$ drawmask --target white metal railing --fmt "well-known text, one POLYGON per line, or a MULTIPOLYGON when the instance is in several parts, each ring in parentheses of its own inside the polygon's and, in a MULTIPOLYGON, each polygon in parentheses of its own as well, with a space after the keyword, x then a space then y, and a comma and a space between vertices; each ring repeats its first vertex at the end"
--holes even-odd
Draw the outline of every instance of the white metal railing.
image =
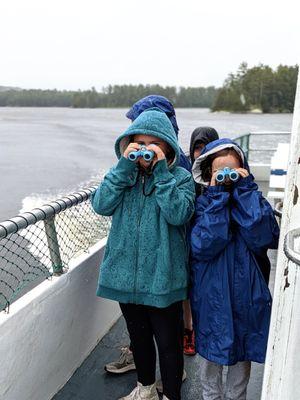
POLYGON ((44 205, 0 223, 0 311, 6 308, 14 301, 28 290, 52 275, 60 275, 68 268, 68 264, 71 259, 81 253, 86 251, 103 237, 107 236, 110 226, 110 218, 97 215, 93 210, 90 203, 90 197, 97 188, 93 186, 73 193, 44 205))

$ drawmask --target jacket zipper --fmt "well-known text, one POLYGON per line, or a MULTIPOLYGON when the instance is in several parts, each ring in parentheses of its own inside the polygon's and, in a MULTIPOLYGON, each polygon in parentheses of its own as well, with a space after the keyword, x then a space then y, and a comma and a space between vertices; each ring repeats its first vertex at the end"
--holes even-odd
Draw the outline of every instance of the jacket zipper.
POLYGON ((143 198, 143 189, 145 181, 145 176, 143 175, 142 174, 140 191, 139 200, 138 218, 137 233, 137 241, 136 260, 135 270, 134 289, 134 302, 135 304, 137 300, 136 296, 137 292, 137 272, 138 268, 139 248, 139 239, 140 231, 141 213, 141 209, 142 209, 141 205, 143 198))

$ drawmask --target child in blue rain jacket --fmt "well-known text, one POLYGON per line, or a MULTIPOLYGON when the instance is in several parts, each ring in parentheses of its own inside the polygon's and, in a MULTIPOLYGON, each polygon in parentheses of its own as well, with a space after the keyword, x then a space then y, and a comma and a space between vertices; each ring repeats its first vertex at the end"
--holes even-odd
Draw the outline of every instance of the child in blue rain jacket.
POLYGON ((246 391, 250 373, 251 361, 263 363, 265 359, 271 308, 271 296, 266 282, 268 274, 265 270, 269 264, 267 260, 267 248, 277 248, 278 243, 279 229, 270 205, 259 190, 242 151, 231 139, 219 139, 208 144, 193 165, 193 176, 196 183, 205 184, 204 193, 196 199, 196 210, 191 232, 191 255, 192 285, 191 302, 196 335, 196 348, 200 356, 200 381, 203 399, 223 399, 222 376, 222 366, 228 365, 225 399, 246 400, 246 391), (224 182, 217 184, 216 173, 226 167, 234 169, 239 173, 239 178, 235 183, 227 176, 224 182))

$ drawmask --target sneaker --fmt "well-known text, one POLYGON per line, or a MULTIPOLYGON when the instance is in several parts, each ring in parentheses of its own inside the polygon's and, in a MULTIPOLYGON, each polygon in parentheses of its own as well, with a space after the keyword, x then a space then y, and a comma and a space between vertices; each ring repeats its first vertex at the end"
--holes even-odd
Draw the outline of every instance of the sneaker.
POLYGON ((195 337, 194 330, 185 329, 184 336, 184 354, 186 355, 193 356, 196 354, 195 347, 195 337))
POLYGON ((141 383, 137 382, 137 385, 132 392, 128 395, 118 399, 121 400, 159 400, 158 394, 157 392, 155 383, 151 385, 147 386, 143 386, 141 383))
MULTIPOLYGON (((159 393, 163 393, 163 389, 162 380, 160 379, 156 381, 156 388, 159 393)), ((185 381, 187 377, 187 374, 184 368, 183 372, 182 381, 183 382, 185 381)))
POLYGON ((119 360, 106 364, 104 368, 107 372, 117 374, 122 374, 127 372, 131 370, 135 370, 136 368, 134 361, 132 352, 129 349, 129 347, 123 347, 122 349, 121 347, 121 352, 119 360))

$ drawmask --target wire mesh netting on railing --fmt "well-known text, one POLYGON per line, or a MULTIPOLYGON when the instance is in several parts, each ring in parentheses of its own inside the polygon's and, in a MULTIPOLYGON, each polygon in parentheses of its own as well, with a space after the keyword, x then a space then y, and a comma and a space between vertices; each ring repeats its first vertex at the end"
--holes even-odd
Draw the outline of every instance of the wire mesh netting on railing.
POLYGON ((110 226, 110 219, 96 214, 93 210, 90 203, 90 196, 95 190, 95 186, 72 194, 20 215, 0 224, 0 311, 6 308, 13 302, 45 279, 68 268, 70 260, 84 252, 101 239, 107 236, 110 226))

